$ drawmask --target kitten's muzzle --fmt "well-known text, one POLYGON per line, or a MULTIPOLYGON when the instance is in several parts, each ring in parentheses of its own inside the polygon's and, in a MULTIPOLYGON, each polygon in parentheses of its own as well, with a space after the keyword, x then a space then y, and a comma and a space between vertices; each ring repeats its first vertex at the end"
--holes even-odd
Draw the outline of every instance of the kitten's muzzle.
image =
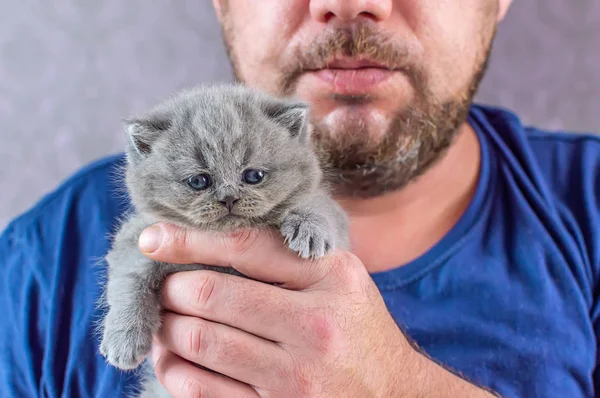
POLYGON ((218 201, 221 204, 228 209, 229 213, 231 213, 234 205, 237 201, 238 203, 239 198, 232 196, 226 196, 218 201))

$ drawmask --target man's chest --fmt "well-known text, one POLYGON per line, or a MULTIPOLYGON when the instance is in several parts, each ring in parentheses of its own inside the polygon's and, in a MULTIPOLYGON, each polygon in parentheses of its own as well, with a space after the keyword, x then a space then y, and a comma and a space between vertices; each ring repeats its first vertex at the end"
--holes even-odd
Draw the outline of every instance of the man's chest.
POLYGON ((458 258, 452 258, 424 277, 398 289, 382 292, 391 313, 401 327, 428 355, 476 383, 490 387, 505 396, 526 397, 580 397, 593 395, 593 383, 591 377, 595 364, 596 341, 588 306, 563 259, 533 254, 541 248, 530 245, 519 254, 508 256, 475 256, 477 264, 458 258))

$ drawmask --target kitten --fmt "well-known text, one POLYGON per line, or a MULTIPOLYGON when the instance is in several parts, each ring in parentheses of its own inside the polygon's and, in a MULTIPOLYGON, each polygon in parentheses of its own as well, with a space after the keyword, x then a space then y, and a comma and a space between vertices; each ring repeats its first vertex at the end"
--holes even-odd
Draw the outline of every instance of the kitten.
MULTIPOLYGON (((277 98, 237 84, 224 84, 186 90, 153 108, 147 114, 125 120, 128 141, 125 183, 135 210, 121 226, 107 255, 108 277, 104 299, 108 312, 102 322, 102 337, 100 351, 110 364, 121 369, 136 369, 149 354, 153 335, 161 325, 160 291, 165 276, 178 271, 206 269, 243 276, 233 269, 196 264, 180 265, 155 262, 142 255, 137 246, 138 237, 144 228, 160 220, 199 230, 227 231, 242 227, 271 226, 280 230, 289 248, 305 259, 328 255, 335 247, 348 248, 347 219, 343 211, 329 195, 319 163, 311 144, 308 106, 300 101, 277 98)), ((146 395, 160 386, 154 379, 146 383, 146 395)))

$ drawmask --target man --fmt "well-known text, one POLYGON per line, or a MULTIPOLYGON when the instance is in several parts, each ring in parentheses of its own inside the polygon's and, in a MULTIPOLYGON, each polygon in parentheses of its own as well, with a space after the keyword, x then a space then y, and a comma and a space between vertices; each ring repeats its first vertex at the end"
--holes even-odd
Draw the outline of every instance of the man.
MULTIPOLYGON (((486 65, 497 24, 505 15, 511 0, 406 1, 393 0, 213 0, 237 79, 271 93, 298 97, 312 103, 316 145, 326 151, 337 175, 336 195, 351 217, 352 254, 340 251, 312 263, 291 255, 277 236, 267 231, 242 231, 225 236, 209 235, 161 224, 149 228, 139 241, 140 250, 153 259, 175 262, 197 262, 234 267, 253 278, 279 284, 273 285, 206 271, 180 273, 169 277, 164 288, 165 317, 152 354, 158 379, 173 396, 240 397, 493 397, 587 397, 595 395, 598 316, 597 284, 600 280, 599 139, 592 136, 545 132, 524 126, 509 111, 470 104, 486 65)), ((115 156, 89 165, 9 226, 0 240, 3 325, 0 332, 0 391, 2 396, 118 396, 135 391, 138 376, 108 367, 99 352, 95 324, 102 314, 95 309, 104 269, 94 266, 110 246, 109 238, 128 204, 119 198, 113 174, 123 158, 115 156)))

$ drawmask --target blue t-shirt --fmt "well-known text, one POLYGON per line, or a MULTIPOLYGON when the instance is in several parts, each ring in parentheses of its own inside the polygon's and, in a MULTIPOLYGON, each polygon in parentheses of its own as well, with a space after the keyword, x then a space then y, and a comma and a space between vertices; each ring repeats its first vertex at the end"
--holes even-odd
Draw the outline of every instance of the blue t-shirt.
MULTIPOLYGON (((372 275, 383 295, 393 317, 427 354, 478 384, 489 386, 506 397, 592 397, 600 374, 596 371, 599 324, 598 283, 600 279, 600 136, 545 132, 523 126, 514 114, 498 108, 473 106, 468 117, 480 140, 482 165, 476 193, 464 215, 449 233, 423 256, 398 269, 372 275)), ((136 373, 122 373, 107 365, 98 353, 96 325, 101 316, 96 306, 104 271, 100 261, 109 248, 109 237, 129 204, 117 182, 117 167, 125 160, 122 155, 103 159, 83 169, 9 225, 0 239, 0 397, 117 397, 136 389, 136 373)))

